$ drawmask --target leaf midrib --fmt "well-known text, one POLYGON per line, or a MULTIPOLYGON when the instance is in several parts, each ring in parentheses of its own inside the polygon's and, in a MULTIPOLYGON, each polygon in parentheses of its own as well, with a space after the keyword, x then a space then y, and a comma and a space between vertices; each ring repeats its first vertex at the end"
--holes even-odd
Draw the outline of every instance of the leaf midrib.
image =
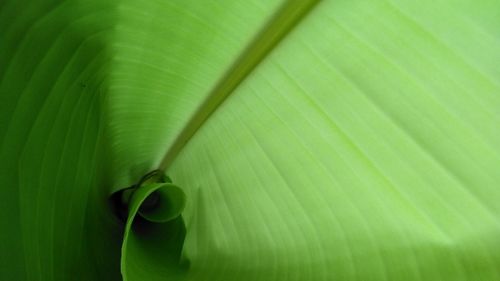
POLYGON ((182 149, 216 110, 238 86, 265 58, 274 48, 295 26, 320 0, 293 0, 285 2, 235 61, 232 65, 206 97, 177 136, 160 163, 159 170, 163 171, 167 170, 182 149))

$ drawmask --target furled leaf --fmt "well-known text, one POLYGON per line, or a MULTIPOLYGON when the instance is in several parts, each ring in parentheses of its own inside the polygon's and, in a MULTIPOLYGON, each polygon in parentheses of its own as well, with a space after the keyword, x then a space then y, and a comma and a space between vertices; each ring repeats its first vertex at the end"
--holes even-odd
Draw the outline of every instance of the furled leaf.
POLYGON ((186 231, 183 220, 180 214, 185 204, 185 195, 180 188, 170 183, 154 183, 139 187, 131 196, 121 252, 121 272, 124 280, 162 280, 175 277, 181 278, 185 271, 185 266, 181 266, 181 253, 186 231), (144 209, 144 202, 152 195, 155 201, 144 209))

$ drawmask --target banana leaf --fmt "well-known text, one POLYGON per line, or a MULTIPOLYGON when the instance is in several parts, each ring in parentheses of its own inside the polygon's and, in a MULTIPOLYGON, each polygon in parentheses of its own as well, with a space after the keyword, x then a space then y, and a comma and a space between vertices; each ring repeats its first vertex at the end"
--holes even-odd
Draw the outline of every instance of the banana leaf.
POLYGON ((219 1, 115 0, 0 0, 0 280, 242 280, 284 281, 293 280, 416 280, 483 281, 500 280, 500 0, 379 0, 282 1, 278 0, 219 1))

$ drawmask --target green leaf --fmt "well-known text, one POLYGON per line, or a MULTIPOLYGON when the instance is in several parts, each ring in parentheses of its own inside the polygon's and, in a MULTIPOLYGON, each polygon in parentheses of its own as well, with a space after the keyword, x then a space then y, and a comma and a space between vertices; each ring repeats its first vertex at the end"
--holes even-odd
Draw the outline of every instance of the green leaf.
POLYGON ((173 164, 169 172, 179 185, 187 188, 188 205, 184 214, 188 227, 185 245, 186 257, 191 260, 191 279, 261 280, 498 280, 500 265, 500 177, 499 114, 500 105, 498 19, 490 9, 498 11, 498 2, 477 1, 452 4, 448 1, 389 2, 375 1, 331 1, 321 3, 235 91, 194 136, 173 164))
POLYGON ((170 142, 212 86, 270 17, 279 3, 269 2, 264 3, 221 1, 200 5, 198 1, 169 2, 165 1, 83 1, 0 1, 0 158, 2 162, 0 173, 0 211, 1 247, 0 264, 0 280, 120 280, 120 254, 124 226, 111 209, 108 198, 116 191, 134 184, 141 176, 157 166, 170 142))
POLYGON ((0 280, 349 280, 500 280, 500 63, 500 2, 495 0, 351 1, 337 0, 315 3, 299 1, 163 1, 111 0, 39 1, 1 0, 0 9, 0 280), (159 218, 148 212, 149 196, 155 189, 176 204, 157 205, 168 209, 159 218), (157 168, 165 169, 175 183, 139 182, 142 175, 157 168), (123 223, 111 197, 135 189, 126 205, 128 217, 123 223))
POLYGON ((185 195, 180 188, 170 183, 152 183, 140 187, 132 193, 130 200, 121 253, 121 272, 124 280, 140 280, 146 278, 150 280, 163 280, 167 277, 182 277, 185 266, 181 260, 181 253, 186 231, 184 222, 180 216, 185 204, 185 195), (145 208, 146 201, 153 196, 155 203, 145 208))

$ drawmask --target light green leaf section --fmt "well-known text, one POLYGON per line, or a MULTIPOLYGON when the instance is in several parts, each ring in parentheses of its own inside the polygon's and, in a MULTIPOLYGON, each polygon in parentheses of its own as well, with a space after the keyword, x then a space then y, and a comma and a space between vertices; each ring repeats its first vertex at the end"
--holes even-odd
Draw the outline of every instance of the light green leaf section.
MULTIPOLYGON (((268 281, 313 280, 416 280, 483 281, 500 280, 500 21, 500 2, 493 0, 376 1, 334 0, 321 2, 258 59, 254 68, 245 68, 245 54, 257 54, 251 42, 257 42, 283 1, 194 1, 82 0, 54 1, 0 0, 0 280, 259 280, 268 281), (116 217, 108 199, 113 192, 133 185, 144 173, 157 168, 167 155, 178 155, 169 159, 168 173, 183 193, 172 184, 154 183, 143 186, 133 194, 126 224, 116 217), (206 100, 229 75, 230 69, 243 69, 227 99, 177 147, 175 142, 198 113, 206 110, 206 100), (181 216, 156 217, 143 208, 141 217, 136 215, 144 201, 154 190, 164 190, 167 199, 186 193, 186 207, 181 216)), ((293 0, 285 5, 303 5, 293 0)))
POLYGON ((218 109, 181 152, 168 172, 178 185, 186 188, 188 204, 184 215, 187 231, 184 253, 191 262, 189 280, 260 280, 500 280, 500 34, 499 1, 324 1, 307 16, 218 109))

